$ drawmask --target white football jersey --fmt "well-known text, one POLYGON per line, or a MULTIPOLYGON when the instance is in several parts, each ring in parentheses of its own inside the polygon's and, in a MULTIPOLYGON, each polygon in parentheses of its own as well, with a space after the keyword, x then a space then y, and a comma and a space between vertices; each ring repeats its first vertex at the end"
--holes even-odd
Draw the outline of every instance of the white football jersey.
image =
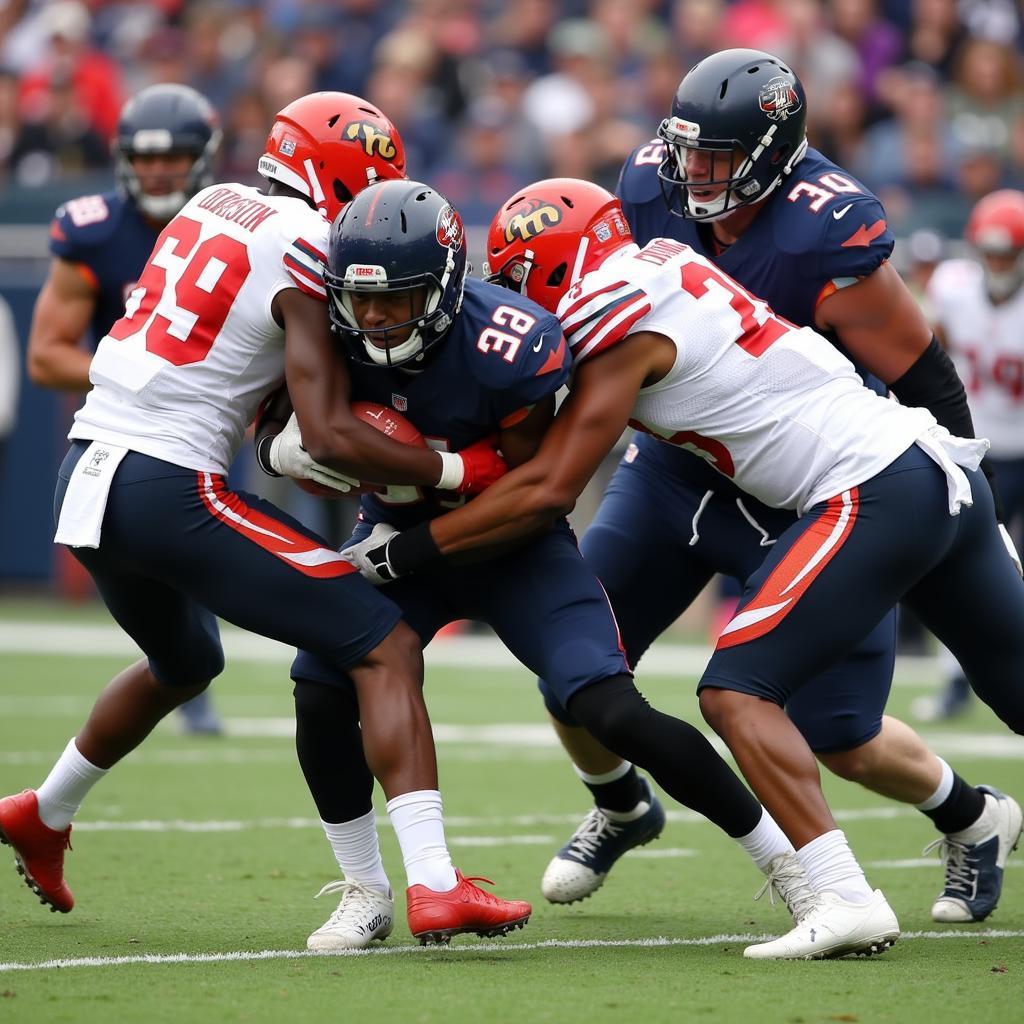
POLYGON ((1018 458, 1024 455, 1024 287, 1002 303, 993 304, 986 294, 983 267, 972 260, 956 259, 944 262, 936 268, 927 289, 934 317, 966 389, 976 434, 991 440, 993 455, 998 458, 1018 458))
POLYGON ((271 302, 279 291, 292 287, 326 300, 323 278, 329 223, 300 199, 269 196, 241 184, 220 184, 200 191, 162 231, 135 290, 128 297, 125 315, 100 342, 89 371, 93 388, 76 416, 69 437, 112 443, 196 471, 226 473, 264 396, 284 379, 284 332, 271 315, 271 302))
POLYGON ((866 389, 849 361, 815 331, 789 324, 685 244, 658 238, 642 249, 630 245, 573 285, 557 311, 576 361, 590 357, 632 334, 647 331, 667 336, 679 350, 673 369, 661 382, 641 390, 633 411, 633 425, 702 456, 744 490, 770 506, 802 510, 866 481, 887 466, 936 423, 928 410, 905 408, 866 389))

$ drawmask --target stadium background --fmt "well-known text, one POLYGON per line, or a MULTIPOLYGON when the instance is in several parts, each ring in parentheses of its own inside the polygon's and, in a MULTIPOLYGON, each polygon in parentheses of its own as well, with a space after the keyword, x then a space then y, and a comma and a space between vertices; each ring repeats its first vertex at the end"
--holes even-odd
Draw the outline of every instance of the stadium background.
POLYGON ((1024 184, 1024 104, 1021 9, 1010 0, 580 0, 574 2, 473 0, 267 2, 162 0, 156 3, 7 0, 0 5, 0 293, 11 307, 22 364, 13 431, 0 441, 0 591, 52 587, 56 578, 50 509, 53 481, 76 399, 38 390, 24 378, 24 353, 33 303, 49 263, 45 231, 53 211, 64 199, 112 187, 108 144, 123 100, 145 85, 176 80, 206 93, 220 113, 225 133, 217 179, 259 183, 254 170, 273 114, 300 94, 337 88, 371 98, 397 123, 407 144, 409 172, 444 191, 464 214, 479 267, 481 234, 498 204, 520 185, 549 174, 585 177, 613 189, 621 163, 634 146, 652 136, 683 73, 706 53, 732 45, 767 49, 790 61, 807 86, 810 141, 879 193, 898 239, 897 265, 918 288, 939 256, 956 248, 971 205, 991 189, 1024 184))

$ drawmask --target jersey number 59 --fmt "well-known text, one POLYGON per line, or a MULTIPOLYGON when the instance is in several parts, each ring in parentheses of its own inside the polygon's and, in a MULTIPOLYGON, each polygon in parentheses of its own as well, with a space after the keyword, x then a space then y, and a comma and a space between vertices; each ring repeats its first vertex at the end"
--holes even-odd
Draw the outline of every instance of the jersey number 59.
POLYGON ((178 366, 201 361, 206 357, 223 326, 233 302, 251 270, 247 248, 241 241, 222 234, 216 235, 199 244, 201 225, 194 219, 178 216, 164 229, 129 301, 125 316, 112 327, 108 335, 115 340, 124 340, 138 333, 146 325, 145 344, 147 350, 178 366), (154 313, 158 304, 175 318, 154 313))

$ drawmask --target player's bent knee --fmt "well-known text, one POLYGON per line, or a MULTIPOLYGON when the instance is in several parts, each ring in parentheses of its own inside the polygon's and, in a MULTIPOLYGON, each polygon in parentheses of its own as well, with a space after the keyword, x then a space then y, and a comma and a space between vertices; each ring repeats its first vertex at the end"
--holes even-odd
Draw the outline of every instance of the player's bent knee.
POLYGON ((641 760, 642 748, 648 733, 647 729, 653 710, 628 675, 617 675, 594 683, 575 693, 568 702, 571 715, 607 748, 622 757, 632 760, 641 760))
POLYGON ((816 757, 831 773, 847 781, 860 782, 872 778, 877 762, 873 749, 869 743, 852 749, 825 753, 817 752, 816 757))
POLYGON ((422 644, 417 634, 401 619, 379 645, 366 655, 361 667, 380 668, 386 667, 392 670, 407 669, 422 675, 423 664, 422 651, 422 644))
POLYGON ((570 714, 557 698, 543 678, 538 678, 537 685, 542 697, 546 710, 550 716, 562 725, 570 727, 579 727, 580 723, 570 714))

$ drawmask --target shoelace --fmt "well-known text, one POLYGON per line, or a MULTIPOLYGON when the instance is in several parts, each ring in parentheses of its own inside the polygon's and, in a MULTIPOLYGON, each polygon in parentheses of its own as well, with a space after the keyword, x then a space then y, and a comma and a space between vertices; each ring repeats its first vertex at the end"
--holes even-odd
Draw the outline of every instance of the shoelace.
POLYGON ((819 904, 818 896, 814 891, 799 864, 784 860, 781 865, 771 870, 764 883, 755 895, 753 900, 758 901, 767 891, 771 906, 775 905, 775 892, 777 891, 793 917, 796 924, 802 922, 819 904))
POLYGON ((474 885, 472 883, 483 882, 489 885, 495 885, 493 881, 482 876, 462 876, 462 881, 470 883, 479 895, 475 897, 482 902, 495 905, 504 902, 493 894, 474 885))
POLYGON ((598 808, 593 808, 571 838, 568 844, 571 851, 584 858, 592 856, 596 851, 602 839, 606 837, 613 838, 622 832, 622 826, 616 825, 598 808))
POLYGON ((977 894, 977 883, 979 871, 974 858, 970 856, 970 846, 944 836, 929 843, 922 852, 923 856, 937 850, 940 859, 945 862, 946 892, 961 893, 967 900, 973 900, 977 894))
POLYGON ((323 886, 314 898, 317 899, 324 895, 341 893, 342 897, 337 908, 331 915, 325 926, 338 924, 345 915, 350 912, 368 912, 375 909, 374 899, 384 897, 381 893, 359 883, 343 880, 336 880, 323 886))

